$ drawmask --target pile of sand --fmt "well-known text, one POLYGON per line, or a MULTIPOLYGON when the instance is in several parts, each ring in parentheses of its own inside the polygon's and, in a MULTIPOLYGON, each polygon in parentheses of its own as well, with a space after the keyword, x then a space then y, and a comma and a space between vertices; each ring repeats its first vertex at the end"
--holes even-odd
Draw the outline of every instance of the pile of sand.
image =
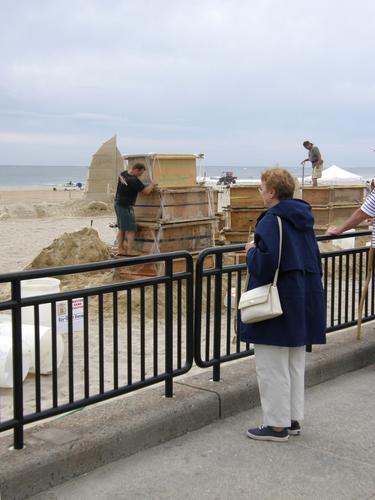
POLYGON ((70 265, 101 261, 110 259, 110 254, 108 246, 100 240, 98 233, 95 229, 89 228, 83 228, 82 230, 70 233, 64 233, 61 237, 57 238, 47 247, 42 250, 26 268, 44 268, 70 265))

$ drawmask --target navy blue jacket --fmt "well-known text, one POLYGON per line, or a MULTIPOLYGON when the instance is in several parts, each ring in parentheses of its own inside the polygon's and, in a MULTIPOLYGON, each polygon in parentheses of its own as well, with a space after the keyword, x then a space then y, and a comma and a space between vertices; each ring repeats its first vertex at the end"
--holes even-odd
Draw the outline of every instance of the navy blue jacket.
POLYGON ((321 281, 321 259, 313 228, 314 221, 310 205, 302 200, 294 199, 280 201, 277 205, 266 211, 258 220, 256 227, 254 240, 256 247, 249 250, 247 254, 247 263, 250 276, 248 290, 271 282, 277 267, 279 247, 279 230, 276 215, 281 217, 283 231, 282 254, 278 281, 277 285, 279 292, 283 315, 273 319, 251 324, 241 324, 240 332, 242 341, 270 345, 294 347, 312 344, 321 344, 326 342, 325 332, 326 328, 324 293, 321 281))

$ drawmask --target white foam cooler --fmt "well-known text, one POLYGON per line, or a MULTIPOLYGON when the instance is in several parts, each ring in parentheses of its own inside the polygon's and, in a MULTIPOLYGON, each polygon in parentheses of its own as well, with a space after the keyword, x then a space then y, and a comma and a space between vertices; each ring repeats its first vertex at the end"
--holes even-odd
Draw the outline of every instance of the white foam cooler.
MULTIPOLYGON (((12 337, 12 333, 3 336, 0 330, 0 388, 13 388, 13 360, 12 337)), ((29 346, 24 345, 22 352, 22 380, 25 379, 29 371, 31 358, 31 354, 29 346)))
MULTIPOLYGON (((60 293, 60 280, 53 278, 45 277, 47 278, 40 278, 21 281, 21 298, 57 293, 60 293)), ((51 307, 50 303, 39 305, 39 324, 45 326, 51 327, 51 307)), ((22 308, 22 323, 30 325, 34 323, 34 306, 22 308)))
MULTIPOLYGON (((52 372, 52 332, 49 327, 41 326, 39 328, 40 356, 40 374, 48 374, 52 372)), ((23 359, 27 356, 30 358, 27 362, 28 369, 31 373, 35 373, 35 334, 34 325, 22 324, 22 333, 23 359)), ((9 345, 11 346, 12 334, 12 322, 0 323, 0 344, 9 345)), ((62 336, 57 334, 56 339, 57 368, 59 367, 63 359, 64 351, 64 342, 62 336)))

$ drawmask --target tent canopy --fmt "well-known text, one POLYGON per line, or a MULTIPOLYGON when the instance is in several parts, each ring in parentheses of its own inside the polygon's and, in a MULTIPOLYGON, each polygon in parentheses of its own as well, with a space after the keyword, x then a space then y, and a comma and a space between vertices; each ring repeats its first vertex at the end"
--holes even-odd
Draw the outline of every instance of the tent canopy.
MULTIPOLYGON (((329 185, 339 185, 344 184, 349 185, 365 185, 366 181, 362 176, 353 173, 339 167, 340 166, 332 165, 330 168, 324 169, 322 173, 322 177, 318 180, 318 184, 329 185)), ((305 182, 311 182, 312 180, 311 176, 305 176, 305 182)))

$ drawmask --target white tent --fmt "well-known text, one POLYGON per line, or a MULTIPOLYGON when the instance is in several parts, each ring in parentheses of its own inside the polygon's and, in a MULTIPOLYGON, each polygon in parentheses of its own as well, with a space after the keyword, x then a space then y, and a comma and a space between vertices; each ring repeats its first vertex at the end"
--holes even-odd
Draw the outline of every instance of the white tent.
MULTIPOLYGON (((318 179, 318 185, 365 185, 366 183, 365 179, 361 176, 348 171, 341 168, 333 164, 330 168, 324 169, 322 173, 322 177, 318 179)), ((311 175, 304 178, 305 183, 312 183, 311 175)))

